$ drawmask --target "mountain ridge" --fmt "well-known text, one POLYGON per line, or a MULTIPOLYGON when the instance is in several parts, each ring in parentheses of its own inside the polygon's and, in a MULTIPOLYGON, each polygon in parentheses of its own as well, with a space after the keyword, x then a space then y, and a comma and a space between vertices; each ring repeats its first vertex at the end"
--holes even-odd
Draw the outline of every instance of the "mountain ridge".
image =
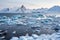
POLYGON ((40 13, 41 11, 44 12, 46 11, 51 12, 60 12, 60 6, 54 6, 48 9, 49 8, 45 8, 33 9, 28 9, 23 5, 19 8, 11 8, 13 9, 8 8, 4 8, 0 10, 0 13, 29 13, 36 12, 40 13))

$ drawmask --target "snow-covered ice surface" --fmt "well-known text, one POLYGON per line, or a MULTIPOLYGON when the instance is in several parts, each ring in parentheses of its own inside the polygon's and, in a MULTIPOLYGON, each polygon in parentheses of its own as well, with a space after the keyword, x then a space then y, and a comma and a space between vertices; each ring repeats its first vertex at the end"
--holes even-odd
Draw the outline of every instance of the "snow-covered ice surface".
POLYGON ((44 34, 40 35, 32 34, 32 36, 27 36, 29 35, 23 36, 18 37, 20 38, 16 37, 12 37, 12 39, 10 40, 60 40, 60 33, 54 33, 50 35, 48 34, 44 34))
POLYGON ((11 37, 13 38, 9 40, 18 40, 18 37, 11 37))

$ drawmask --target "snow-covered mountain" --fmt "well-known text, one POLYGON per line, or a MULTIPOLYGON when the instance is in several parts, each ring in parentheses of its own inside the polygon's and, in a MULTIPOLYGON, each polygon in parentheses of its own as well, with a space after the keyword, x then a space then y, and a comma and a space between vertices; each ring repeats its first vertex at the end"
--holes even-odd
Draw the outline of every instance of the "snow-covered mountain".
MULTIPOLYGON (((23 4, 21 7, 14 10, 15 13, 27 13, 28 11, 28 14, 30 10, 25 8, 25 6, 23 4)), ((11 10, 10 12, 12 12, 11 10)), ((13 11, 13 8, 12 9, 13 11)))
POLYGON ((20 6, 22 7, 12 8, 4 8, 0 10, 0 13, 31 13, 31 10, 30 9, 26 9, 24 5, 20 6))
POLYGON ((8 13, 10 9, 8 8, 4 8, 0 10, 0 13, 8 13))
POLYGON ((36 9, 33 9, 32 12, 35 13, 40 13, 44 12, 48 10, 48 8, 40 8, 36 9))
POLYGON ((60 13, 60 6, 54 6, 48 9, 49 8, 44 8, 32 9, 27 9, 23 4, 21 7, 11 8, 6 8, 0 9, 0 13, 41 13, 45 14, 46 13, 51 13, 49 14, 54 13, 60 13))
POLYGON ((40 8, 32 10, 32 12, 37 13, 60 13, 60 6, 54 6, 50 8, 40 8))
POLYGON ((48 10, 48 11, 53 12, 55 12, 60 13, 60 6, 54 6, 49 9, 48 10))

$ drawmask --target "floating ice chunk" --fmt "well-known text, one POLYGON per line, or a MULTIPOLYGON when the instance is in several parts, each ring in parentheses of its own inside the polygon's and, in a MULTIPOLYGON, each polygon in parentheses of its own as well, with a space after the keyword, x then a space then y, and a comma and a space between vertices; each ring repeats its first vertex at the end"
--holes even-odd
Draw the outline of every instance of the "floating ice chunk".
POLYGON ((15 32, 17 31, 13 31, 13 34, 17 33, 15 32))
POLYGON ((35 39, 39 38, 38 37, 38 35, 34 34, 32 34, 32 37, 35 39))
POLYGON ((34 40, 34 38, 32 37, 28 37, 27 40, 34 40))
POLYGON ((18 40, 18 37, 11 37, 13 38, 9 40, 18 40))
POLYGON ((17 40, 26 40, 28 39, 24 36, 22 36, 17 40))

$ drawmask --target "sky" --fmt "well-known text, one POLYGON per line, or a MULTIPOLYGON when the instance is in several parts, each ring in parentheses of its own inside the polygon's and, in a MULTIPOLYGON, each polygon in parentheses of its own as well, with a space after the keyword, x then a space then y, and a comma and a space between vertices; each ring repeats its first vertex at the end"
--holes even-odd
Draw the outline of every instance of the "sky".
POLYGON ((58 5, 60 6, 60 0, 0 0, 0 8, 4 8, 7 7, 11 8, 16 7, 21 7, 19 6, 23 5, 27 8, 33 9, 36 8, 49 8, 53 6, 58 5))

